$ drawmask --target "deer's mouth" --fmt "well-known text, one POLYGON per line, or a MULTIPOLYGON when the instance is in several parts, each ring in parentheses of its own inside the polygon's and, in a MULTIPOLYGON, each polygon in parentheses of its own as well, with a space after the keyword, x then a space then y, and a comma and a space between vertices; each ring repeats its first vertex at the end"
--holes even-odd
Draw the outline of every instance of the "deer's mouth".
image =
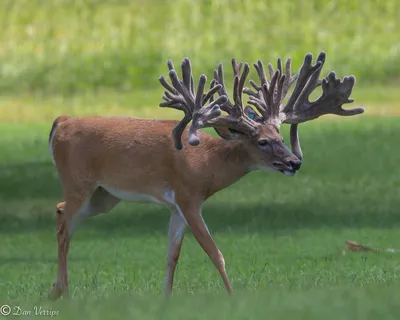
POLYGON ((290 170, 286 169, 286 170, 280 169, 279 171, 285 175, 288 176, 292 176, 296 174, 296 171, 292 169, 288 169, 290 170))
POLYGON ((289 165, 279 162, 274 162, 273 165, 274 169, 282 173, 287 176, 291 176, 295 175, 296 171, 291 165, 289 165))

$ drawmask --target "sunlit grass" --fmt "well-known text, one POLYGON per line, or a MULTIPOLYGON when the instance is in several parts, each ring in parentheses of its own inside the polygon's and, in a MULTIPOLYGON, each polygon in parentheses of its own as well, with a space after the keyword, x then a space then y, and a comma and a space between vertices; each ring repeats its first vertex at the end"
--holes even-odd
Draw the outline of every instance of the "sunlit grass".
POLYGON ((259 59, 275 63, 278 57, 292 57, 294 65, 299 66, 305 54, 311 52, 316 55, 323 49, 328 55, 325 71, 334 69, 339 75, 354 74, 360 83, 398 82, 400 70, 400 26, 399 22, 400 6, 397 0, 389 0, 384 2, 355 0, 349 1, 261 1, 226 0, 198 1, 179 0, 171 2, 155 0, 151 1, 99 0, 61 0, 44 2, 40 0, 5 0, 0 2, 1 27, 0 31, 1 49, 0 88, 2 92, 40 92, 69 94, 74 92, 97 91, 108 88, 134 92, 140 88, 157 87, 157 77, 165 72, 167 59, 173 59, 178 65, 184 56, 190 57, 196 72, 210 73, 220 60, 228 66, 232 57, 252 63, 259 59))
MULTIPOLYGON (((74 95, 52 95, 48 96, 38 95, 3 95, 0 99, 0 123, 51 123, 58 115, 65 114, 71 116, 99 115, 108 116, 129 116, 153 119, 178 119, 183 116, 182 112, 169 108, 160 108, 159 104, 162 100, 163 89, 160 85, 160 89, 146 90, 130 93, 121 93, 110 91, 106 91, 96 94, 91 93, 74 95)), ((343 107, 364 106, 366 111, 361 117, 368 117, 400 115, 400 90, 393 86, 360 86, 356 84, 352 96, 355 100, 352 104, 348 104, 343 107)), ((353 120, 354 117, 346 118, 327 115, 319 120, 353 120)), ((321 94, 317 91, 314 96, 321 94)), ((231 90, 228 89, 229 95, 231 90)))
MULTIPOLYGON (((110 213, 89 219, 78 231, 72 242, 69 262, 71 302, 62 301, 55 303, 46 302, 46 295, 56 274, 57 258, 56 249, 55 204, 63 199, 56 173, 48 154, 47 145, 48 124, 0 124, 0 234, 0 302, 30 308, 35 305, 59 311, 58 318, 105 319, 131 317, 154 319, 163 315, 165 319, 187 318, 199 319, 214 318, 225 319, 262 318, 268 315, 276 319, 375 319, 376 313, 385 319, 398 313, 397 295, 400 276, 400 255, 367 253, 340 255, 346 239, 358 241, 371 247, 400 248, 399 215, 400 197, 397 142, 394 138, 400 135, 397 117, 360 118, 349 121, 317 121, 302 126, 301 135, 305 159, 302 169, 295 177, 289 178, 279 174, 253 173, 229 188, 217 194, 204 205, 204 216, 219 248, 223 252, 236 294, 228 299, 216 269, 188 231, 177 270, 174 299, 166 306, 161 300, 167 245, 168 210, 158 206, 122 203, 110 213)), ((287 126, 282 134, 287 135, 287 126)))

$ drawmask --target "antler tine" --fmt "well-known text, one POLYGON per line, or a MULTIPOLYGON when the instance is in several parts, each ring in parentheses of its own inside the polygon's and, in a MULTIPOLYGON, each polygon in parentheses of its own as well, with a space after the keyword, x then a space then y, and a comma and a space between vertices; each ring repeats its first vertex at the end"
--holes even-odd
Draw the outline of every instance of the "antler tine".
POLYGON ((325 52, 321 52, 318 57, 315 65, 312 65, 312 54, 307 54, 304 59, 295 88, 289 100, 283 110, 283 114, 282 118, 284 123, 299 123, 308 121, 319 117, 325 114, 334 114, 344 116, 350 116, 360 114, 364 112, 363 107, 358 107, 350 109, 343 109, 341 105, 354 102, 349 98, 356 80, 353 75, 344 77, 343 80, 337 78, 335 72, 330 72, 328 76, 321 81, 318 79, 326 58, 325 52), (322 84, 322 95, 316 101, 312 102, 308 100, 313 90, 322 84))
POLYGON ((222 63, 219 63, 217 70, 214 70, 214 78, 210 84, 210 89, 206 94, 204 91, 207 77, 203 74, 201 75, 196 89, 196 94, 194 91, 193 79, 190 60, 187 58, 182 61, 182 80, 179 80, 178 76, 173 66, 172 62, 168 61, 169 75, 172 86, 162 77, 158 78, 160 82, 166 90, 163 96, 164 102, 160 103, 160 107, 169 107, 183 111, 185 115, 178 125, 174 128, 172 133, 176 149, 182 149, 182 144, 181 137, 188 123, 193 121, 188 131, 188 141, 190 145, 195 146, 200 143, 200 139, 197 133, 198 129, 208 127, 213 127, 222 138, 230 140, 233 139, 241 139, 254 136, 258 131, 258 123, 250 119, 245 113, 243 109, 242 96, 243 88, 250 69, 248 64, 237 63, 235 59, 232 59, 232 64, 234 75, 233 103, 228 100, 224 80, 222 63), (227 112, 229 116, 221 116, 221 109, 227 112), (214 100, 214 96, 218 91, 219 97, 214 100), (205 105, 208 100, 210 104, 205 105))
MULTIPOLYGON (((195 146, 200 143, 200 139, 197 133, 198 129, 206 127, 208 122, 215 118, 221 116, 221 112, 219 104, 224 104, 227 100, 227 96, 220 96, 215 100, 212 101, 209 105, 205 107, 203 106, 206 101, 203 100, 204 96, 203 96, 206 80, 207 79, 205 75, 201 75, 200 80, 198 84, 196 96, 195 101, 195 106, 196 110, 193 114, 192 124, 189 130, 188 140, 190 145, 195 146)), ((211 94, 212 95, 218 91, 219 89, 218 85, 210 90, 211 94)))
POLYGON ((321 52, 318 57, 315 65, 312 65, 312 54, 310 53, 306 54, 303 64, 300 70, 298 78, 294 89, 286 105, 282 111, 286 113, 295 109, 295 104, 299 101, 303 101, 306 93, 308 93, 307 97, 315 88, 324 63, 325 63, 326 57, 325 52, 321 52))
POLYGON ((261 100, 263 97, 263 87, 265 86, 267 91, 269 86, 269 82, 265 74, 263 63, 260 59, 257 63, 253 64, 257 72, 259 78, 261 82, 261 85, 259 86, 252 80, 250 80, 250 83, 256 91, 257 92, 253 92, 250 88, 244 88, 243 91, 245 94, 249 95, 250 100, 247 102, 252 105, 258 110, 260 114, 264 116, 264 115, 267 111, 267 107, 261 100))
MULTIPOLYGON (((243 63, 241 62, 237 63, 235 58, 232 58, 231 62, 233 71, 233 74, 234 78, 237 77, 240 79, 244 78, 244 82, 247 77, 248 73, 246 75, 244 70, 243 74, 241 74, 242 66, 243 68, 243 63)), ((246 69, 246 66, 245 67, 246 69)))
MULTIPOLYGON (((271 80, 274 75, 275 73, 275 71, 271 63, 268 63, 267 65, 271 80)), ((278 60, 278 66, 277 71, 278 69, 281 73, 282 69, 281 71, 281 65, 279 69, 279 63, 281 62, 279 58, 278 60)))
POLYGON ((286 97, 287 93, 291 86, 293 82, 297 80, 298 78, 298 74, 297 74, 293 76, 292 75, 291 60, 289 57, 286 62, 285 72, 286 76, 286 82, 283 88, 283 92, 282 93, 283 97, 286 97))
MULTIPOLYGON (((234 57, 231 62, 234 76, 233 93, 233 103, 229 100, 221 106, 222 110, 228 113, 228 116, 215 118, 208 123, 207 126, 212 126, 222 138, 230 140, 235 139, 240 139, 244 136, 251 137, 257 133, 258 129, 258 124, 247 116, 243 108, 242 95, 245 82, 250 70, 248 63, 237 63, 234 57), (236 131, 236 133, 232 133, 232 131, 227 129, 232 129, 236 131)), ((217 70, 214 70, 214 77, 215 83, 222 86, 218 94, 228 95, 225 87, 222 63, 219 63, 217 70)))
MULTIPOLYGON (((254 92, 250 89, 245 87, 243 92, 251 96, 257 97, 261 96, 261 90, 263 85, 266 84, 269 86, 269 82, 267 78, 265 73, 263 64, 261 60, 260 59, 257 63, 253 64, 256 70, 261 82, 260 86, 258 85, 252 80, 249 81, 251 85, 256 91, 257 92, 254 92)), ((274 73, 273 69, 271 65, 267 65, 270 73, 271 79, 274 73)), ((259 110, 260 114, 264 112, 264 110, 259 110)))
POLYGON ((264 66, 261 60, 258 60, 257 64, 254 64, 254 66, 257 72, 261 82, 261 86, 265 85, 263 84, 268 84, 269 86, 269 82, 267 78, 265 73, 264 66))
POLYGON ((246 88, 242 91, 250 96, 248 103, 254 106, 259 111, 262 116, 262 121, 279 122, 280 108, 282 102, 288 90, 291 83, 293 82, 287 72, 283 75, 282 67, 282 63, 281 59, 278 59, 276 72, 270 63, 268 64, 268 68, 271 80, 269 82, 265 74, 264 67, 262 61, 260 60, 254 65, 261 83, 260 87, 253 82, 250 82, 252 86, 257 90, 254 93, 250 88, 246 88))
MULTIPOLYGON (((317 118, 322 115, 330 113, 345 116, 350 116, 363 113, 364 109, 360 107, 346 110, 342 108, 343 104, 353 102, 353 99, 349 99, 353 87, 355 83, 355 76, 348 76, 341 80, 332 72, 325 78, 322 81, 318 79, 326 59, 326 52, 321 52, 318 56, 316 63, 312 65, 312 54, 309 53, 305 55, 303 64, 298 75, 295 80, 297 80, 295 87, 286 105, 283 109, 280 117, 282 122, 291 124, 290 134, 293 153, 301 160, 302 154, 298 134, 298 124, 304 122, 317 118), (322 95, 314 102, 309 102, 309 97, 314 90, 322 84, 322 95)), ((290 64, 288 60, 287 66, 290 64)))
MULTIPOLYGON (((210 89, 208 93, 203 95, 203 101, 208 101, 213 102, 214 100, 214 94, 216 93, 215 89, 214 89, 216 85, 216 81, 213 79, 210 83, 210 89)), ((222 105, 221 108, 222 110, 222 105)))
POLYGON ((233 97, 235 104, 237 110, 242 116, 244 111, 243 108, 242 95, 245 82, 250 70, 249 66, 246 62, 244 65, 244 69, 242 74, 240 74, 241 69, 243 64, 241 63, 237 64, 235 60, 236 59, 232 59, 232 63, 234 71, 235 77, 234 75, 234 80, 233 97))
POLYGON ((174 70, 175 68, 173 62, 170 60, 167 61, 167 65, 169 69, 170 70, 174 70))
POLYGON ((184 59, 181 65, 182 73, 182 78, 183 84, 185 89, 189 89, 190 94, 194 95, 194 80, 192 74, 192 72, 191 63, 189 59, 184 59))
POLYGON ((221 89, 221 85, 218 84, 212 87, 208 93, 204 94, 205 83, 207 79, 203 73, 200 77, 196 95, 194 92, 194 80, 192 74, 190 59, 185 58, 181 65, 183 80, 180 80, 171 61, 168 61, 169 75, 172 85, 169 84, 162 75, 159 79, 160 83, 166 90, 163 96, 164 102, 160 103, 160 107, 169 107, 184 111, 184 117, 174 129, 172 133, 175 146, 178 150, 183 148, 181 137, 187 125, 192 121, 192 123, 189 129, 188 140, 189 144, 195 146, 200 143, 200 139, 197 134, 197 130, 205 126, 211 120, 221 115, 219 104, 224 104, 227 100, 226 96, 222 95, 205 106, 206 98, 212 97, 215 93, 221 89))
MULTIPOLYGON (((282 61, 279 57, 277 60, 277 70, 275 71, 271 63, 267 65, 271 80, 268 80, 265 74, 263 63, 259 60, 254 66, 260 79, 261 84, 259 87, 254 81, 250 80, 250 83, 257 92, 253 92, 251 89, 247 88, 244 89, 244 93, 248 94, 252 103, 258 110, 264 117, 266 119, 272 115, 276 116, 277 107, 279 110, 278 102, 281 103, 285 97, 293 82, 297 79, 298 75, 292 76, 291 73, 291 58, 287 59, 284 73, 282 66, 282 61), (261 98, 266 99, 265 93, 262 92, 264 91, 262 88, 265 84, 268 92, 271 91, 272 92, 267 94, 272 96, 276 102, 276 107, 267 111, 267 110, 265 105, 260 103, 256 104, 253 103, 255 99, 254 98, 260 99, 261 98), (273 91, 268 88, 272 85, 272 80, 277 71, 279 72, 278 80, 278 85, 275 85, 273 91)), ((271 101, 266 106, 271 105, 271 101)))
MULTIPOLYGON (((220 96, 223 95, 228 96, 228 94, 225 87, 224 78, 223 66, 222 63, 219 63, 216 70, 214 70, 214 83, 216 84, 220 84, 220 90, 218 91, 220 96)), ((221 108, 223 111, 228 112, 229 109, 233 107, 233 104, 228 100, 221 108)))
MULTIPOLYGON (((220 108, 224 111, 227 112, 230 116, 238 118, 242 116, 244 111, 243 110, 242 94, 244 85, 250 69, 248 63, 237 63, 235 58, 232 58, 231 62, 233 71, 234 78, 233 93, 233 98, 234 102, 228 101, 220 108), (244 66, 244 69, 242 75, 241 72, 242 66, 244 66)), ((227 92, 225 87, 223 71, 223 64, 219 62, 217 71, 214 69, 214 78, 215 82, 223 86, 220 90, 220 95, 222 94, 227 96, 227 92)))

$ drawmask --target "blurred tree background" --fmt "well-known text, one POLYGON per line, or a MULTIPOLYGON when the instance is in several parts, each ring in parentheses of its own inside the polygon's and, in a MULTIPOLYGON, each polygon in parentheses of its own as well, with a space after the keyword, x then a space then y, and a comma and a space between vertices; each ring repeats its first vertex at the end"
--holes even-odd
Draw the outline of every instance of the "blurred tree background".
POLYGON ((241 61, 252 63, 259 59, 275 63, 277 57, 292 58, 295 71, 299 68, 305 53, 312 52, 315 56, 322 50, 327 52, 328 58, 324 71, 335 70, 340 76, 355 74, 358 84, 372 84, 398 81, 400 73, 400 6, 398 0, 377 1, 347 0, 330 1, 312 0, 284 0, 276 1, 254 0, 178 0, 172 1, 150 0, 1 0, 0 4, 1 20, 0 39, 1 43, 0 92, 4 94, 36 93, 68 95, 81 92, 95 92, 106 89, 119 92, 126 91, 131 92, 154 88, 159 89, 158 77, 167 72, 166 59, 173 59, 177 66, 186 55, 191 58, 196 75, 203 73, 210 74, 220 60, 226 64, 225 70, 230 73, 230 59, 234 57, 241 61))

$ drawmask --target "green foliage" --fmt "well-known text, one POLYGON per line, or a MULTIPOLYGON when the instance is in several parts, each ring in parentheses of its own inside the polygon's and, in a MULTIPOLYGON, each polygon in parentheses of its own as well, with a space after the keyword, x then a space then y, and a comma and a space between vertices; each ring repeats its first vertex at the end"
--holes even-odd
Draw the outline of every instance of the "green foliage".
MULTIPOLYGON (((0 275, 0 302, 32 309, 34 305, 59 311, 58 319, 160 318, 171 319, 261 319, 267 316, 274 319, 360 319, 393 318, 399 313, 398 298, 400 254, 349 254, 342 256, 337 252, 344 247, 344 239, 354 240, 373 247, 400 247, 400 174, 397 166, 400 152, 393 137, 400 137, 398 119, 389 117, 371 118, 361 116, 353 121, 317 121, 301 126, 302 143, 305 157, 303 167, 295 177, 286 177, 280 174, 254 172, 229 188, 217 194, 204 205, 204 216, 219 248, 224 253, 228 272, 237 293, 228 300, 217 271, 188 230, 175 279, 175 297, 167 308, 162 302, 163 277, 166 263, 168 210, 154 205, 122 203, 110 213, 91 218, 82 225, 72 240, 69 259, 70 286, 73 302, 46 303, 45 297, 56 275, 57 259, 55 204, 62 200, 62 192, 47 150, 47 135, 51 125, 0 125, 0 275)), ((289 133, 285 125, 284 138, 289 133)))
POLYGON ((106 0, 2 0, 0 4, 1 27, 0 32, 1 49, 0 90, 4 92, 15 92, 32 91, 67 94, 81 91, 109 89, 134 91, 146 87, 158 87, 157 77, 167 72, 166 59, 173 59, 178 65, 183 57, 188 56, 192 59, 196 73, 202 72, 209 75, 219 61, 225 62, 227 71, 232 56, 253 63, 258 59, 274 62, 277 57, 292 57, 295 69, 299 68, 305 53, 312 52, 315 56, 323 49, 328 55, 325 72, 333 69, 340 75, 355 74, 359 82, 385 82, 397 79, 400 73, 400 25, 398 19, 400 15, 400 6, 397 0, 377 1, 322 1, 318 0, 300 1, 285 0, 277 1, 214 0, 200 1, 178 0, 174 1, 106 0))

